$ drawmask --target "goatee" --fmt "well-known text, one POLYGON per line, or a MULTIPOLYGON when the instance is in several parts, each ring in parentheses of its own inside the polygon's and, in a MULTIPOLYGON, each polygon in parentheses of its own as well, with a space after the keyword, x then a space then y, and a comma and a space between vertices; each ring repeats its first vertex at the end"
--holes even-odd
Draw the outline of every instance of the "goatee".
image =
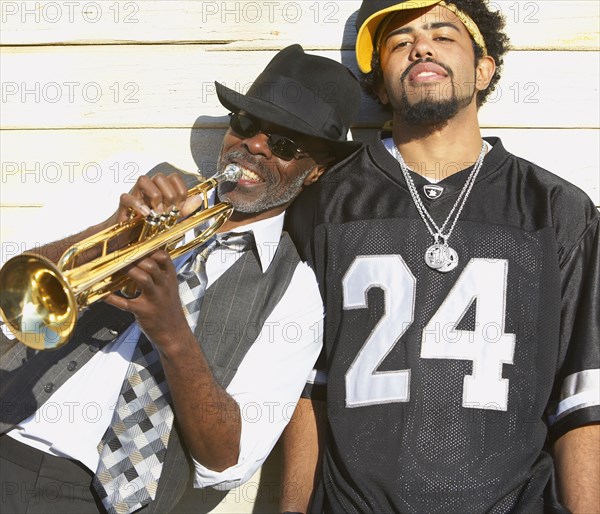
POLYGON ((447 100, 442 100, 426 99, 414 104, 410 104, 406 95, 403 95, 401 107, 399 114, 403 121, 410 125, 426 126, 429 125, 440 125, 450 120, 463 108, 468 106, 471 102, 471 98, 459 98, 455 96, 447 100))
POLYGON ((400 81, 405 84, 405 79, 416 65, 427 62, 431 62, 441 67, 447 72, 451 82, 451 96, 448 98, 443 98, 444 94, 440 91, 425 91, 423 95, 423 99, 415 103, 410 103, 408 97, 407 88, 403 87, 399 109, 396 109, 397 113, 402 120, 410 125, 425 126, 435 126, 444 124, 455 116, 462 109, 467 107, 472 101, 477 91, 474 87, 471 93, 467 92, 466 96, 459 96, 460 88, 455 84, 453 71, 449 67, 430 58, 427 58, 413 63, 403 74, 400 81))

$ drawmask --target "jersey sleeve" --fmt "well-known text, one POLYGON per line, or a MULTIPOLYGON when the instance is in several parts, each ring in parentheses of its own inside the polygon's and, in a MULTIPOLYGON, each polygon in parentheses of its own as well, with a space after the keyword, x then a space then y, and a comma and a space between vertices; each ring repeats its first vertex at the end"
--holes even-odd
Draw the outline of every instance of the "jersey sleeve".
POLYGON ((554 441, 569 431, 584 425, 600 421, 600 216, 596 215, 592 220, 576 245, 565 258, 561 266, 562 307, 561 316, 561 331, 560 335, 563 358, 552 398, 548 408, 549 436, 554 441))
POLYGON ((327 380, 327 376, 326 366, 324 360, 325 357, 323 349, 316 363, 314 368, 308 378, 305 386, 301 394, 302 398, 321 401, 326 401, 327 380))

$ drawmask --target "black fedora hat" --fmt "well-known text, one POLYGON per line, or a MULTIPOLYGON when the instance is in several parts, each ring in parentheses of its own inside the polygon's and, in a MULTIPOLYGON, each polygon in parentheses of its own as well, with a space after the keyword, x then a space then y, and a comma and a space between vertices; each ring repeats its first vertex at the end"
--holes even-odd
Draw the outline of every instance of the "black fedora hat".
POLYGON ((302 134, 320 139, 326 142, 339 159, 344 157, 360 147, 362 143, 347 140, 347 134, 351 124, 358 111, 360 100, 360 87, 356 78, 345 66, 328 58, 306 54, 301 46, 297 44, 281 50, 271 61, 253 83, 246 94, 242 94, 215 81, 218 98, 222 105, 233 112, 244 111, 257 118, 289 129, 302 134))

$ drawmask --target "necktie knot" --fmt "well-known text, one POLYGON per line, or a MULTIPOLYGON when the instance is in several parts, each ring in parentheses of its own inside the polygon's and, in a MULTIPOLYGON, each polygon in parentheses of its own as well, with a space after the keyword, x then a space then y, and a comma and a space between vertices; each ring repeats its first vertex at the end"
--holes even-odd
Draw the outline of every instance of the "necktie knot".
POLYGON ((252 232, 246 232, 236 233, 230 232, 222 235, 218 233, 217 238, 217 244, 234 251, 243 252, 250 250, 254 242, 254 236, 252 232))

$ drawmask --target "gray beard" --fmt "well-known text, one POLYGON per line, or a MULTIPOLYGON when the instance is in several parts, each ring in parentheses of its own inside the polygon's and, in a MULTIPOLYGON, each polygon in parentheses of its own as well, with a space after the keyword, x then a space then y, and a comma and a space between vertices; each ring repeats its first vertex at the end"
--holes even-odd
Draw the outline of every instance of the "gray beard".
POLYGON ((293 179, 283 193, 273 190, 276 185, 273 179, 273 175, 268 166, 246 154, 238 152, 230 152, 220 158, 218 168, 221 172, 227 164, 232 160, 239 158, 251 163, 260 173, 261 177, 265 180, 267 187, 263 195, 251 201, 245 202, 238 200, 229 200, 228 195, 235 187, 234 183, 228 182, 219 184, 217 190, 220 199, 230 201, 236 211, 243 213, 259 213, 291 202, 302 190, 304 181, 313 168, 309 168, 302 174, 293 179))

